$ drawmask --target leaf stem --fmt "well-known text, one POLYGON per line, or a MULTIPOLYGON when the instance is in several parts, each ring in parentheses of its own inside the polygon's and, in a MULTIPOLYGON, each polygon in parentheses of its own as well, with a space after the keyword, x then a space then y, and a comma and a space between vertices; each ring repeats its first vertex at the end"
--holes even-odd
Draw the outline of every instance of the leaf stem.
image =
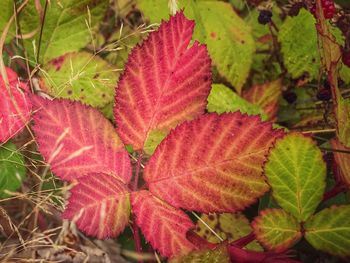
MULTIPOLYGON (((133 233, 133 237, 135 244, 135 248, 137 253, 141 253, 142 251, 141 241, 139 227, 138 227, 134 215, 132 226, 133 233)), ((138 184, 141 167, 142 163, 141 162, 143 154, 142 152, 138 154, 137 160, 135 174, 133 183, 132 188, 133 191, 137 191, 138 189, 138 184)), ((141 263, 144 261, 140 260, 137 262, 141 263)))
POLYGON ((336 196, 341 193, 346 191, 346 189, 343 184, 339 183, 337 183, 332 189, 325 193, 324 192, 323 199, 322 201, 324 202, 336 196))
POLYGON ((250 243, 255 240, 255 235, 252 231, 251 233, 236 240, 229 244, 232 245, 233 245, 237 247, 242 248, 249 244, 250 243))

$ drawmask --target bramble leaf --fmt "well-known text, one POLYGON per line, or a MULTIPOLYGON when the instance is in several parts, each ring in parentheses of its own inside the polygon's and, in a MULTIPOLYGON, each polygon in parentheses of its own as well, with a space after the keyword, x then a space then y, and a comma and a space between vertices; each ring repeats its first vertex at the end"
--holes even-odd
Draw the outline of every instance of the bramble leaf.
POLYGON ((115 116, 118 133, 125 144, 131 144, 135 150, 142 150, 151 132, 157 130, 166 133, 182 121, 193 119, 204 112, 211 82, 210 60, 205 46, 196 42, 188 49, 194 26, 194 22, 186 19, 183 13, 178 13, 167 22, 162 23, 158 31, 151 33, 141 46, 135 47, 132 51, 116 89, 115 110, 115 116))
MULTIPOLYGON (((224 240, 234 241, 251 233, 252 231, 249 221, 242 213, 224 213, 222 214, 202 214, 201 219, 224 240)), ((202 222, 203 221, 198 220, 196 225, 195 232, 200 236, 212 243, 219 243, 220 241, 217 236, 212 233, 202 222)), ((246 246, 246 248, 251 250, 258 251, 262 251, 261 247, 255 240, 246 246)))
POLYGON ((118 236, 117 235, 122 231, 128 223, 130 211, 130 206, 129 193, 125 185, 120 180, 113 176, 102 173, 92 173, 78 179, 78 184, 73 187, 70 191, 71 195, 68 201, 68 205, 62 216, 63 218, 72 220, 76 223, 80 230, 89 235, 102 239, 118 236))
POLYGON ((346 147, 350 147, 350 99, 344 99, 341 94, 338 88, 335 88, 335 98, 334 98, 336 102, 335 105, 335 109, 337 124, 337 130, 336 128, 338 140, 346 147))
MULTIPOLYGON (((14 4, 13 0, 2 0, 1 3, 1 7, 0 26, 0 35, 2 34, 4 29, 9 21, 11 17, 14 13, 14 4)), ((13 22, 10 27, 9 31, 6 37, 5 43, 9 42, 15 35, 16 33, 15 25, 13 22)))
POLYGON ((341 144, 338 140, 334 139, 330 140, 332 147, 335 161, 338 166, 340 173, 341 178, 343 183, 349 188, 350 188, 350 148, 348 148, 341 144), (343 152, 339 152, 336 150, 345 151, 343 152))
MULTIPOLYGON (((236 13, 230 4, 219 1, 195 1, 189 0, 179 2, 179 7, 183 9, 186 16, 195 20, 196 26, 193 38, 203 43, 207 44, 209 53, 218 72, 234 86, 239 94, 247 78, 252 62, 252 57, 255 50, 254 40, 251 33, 251 29, 236 13)), ((149 0, 142 0, 137 3, 140 8, 146 16, 153 22, 160 22, 161 19, 166 19, 169 13, 163 0, 153 0, 151 5, 149 0)))
POLYGON ((214 249, 207 249, 196 251, 194 251, 187 255, 182 257, 178 257, 170 260, 169 263, 222 263, 227 263, 231 262, 229 258, 229 255, 227 249, 226 244, 223 244, 214 249))
POLYGON ((233 212, 241 210, 251 204, 269 189, 262 175, 262 165, 269 148, 276 138, 284 133, 280 130, 272 130, 271 123, 263 123, 258 116, 249 116, 236 112, 219 115, 215 113, 205 115, 195 120, 178 125, 157 148, 145 168, 144 178, 153 194, 175 207, 207 213, 212 212, 233 212))
POLYGON ((292 246, 302 237, 301 228, 296 218, 281 209, 267 209, 260 212, 259 216, 255 218, 252 224, 256 238, 263 246, 269 250, 272 250, 276 252, 282 252, 292 246))
POLYGON ((316 208, 322 199, 325 188, 326 166, 323 160, 321 151, 317 147, 315 143, 311 139, 296 133, 291 133, 276 141, 274 146, 270 151, 267 161, 264 168, 265 174, 272 189, 272 195, 280 206, 285 210, 293 215, 300 221, 304 221, 308 218, 315 212, 316 208))
POLYGON ((41 88, 47 93, 56 98, 66 98, 80 101, 85 104, 95 107, 102 107, 113 101, 115 90, 115 85, 119 74, 115 72, 116 68, 113 67, 101 58, 87 52, 77 52, 75 53, 68 53, 52 60, 45 64, 43 69, 45 73, 41 79, 41 88))
POLYGON ((33 128, 40 151, 56 176, 60 177, 63 180, 71 181, 90 173, 103 173, 117 176, 120 180, 126 183, 130 180, 131 174, 131 166, 129 156, 111 123, 102 116, 97 110, 79 103, 63 99, 57 99, 52 101, 36 96, 32 96, 32 100, 36 111, 33 118, 35 124, 33 128))
POLYGON ((222 84, 213 84, 208 99, 207 111, 211 112, 215 112, 220 114, 226 112, 234 112, 239 110, 242 113, 246 113, 249 115, 260 115, 264 121, 267 117, 263 110, 259 107, 250 103, 242 98, 226 86, 222 84))
POLYGON ((169 205, 156 197, 147 191, 139 191, 131 193, 131 198, 133 213, 136 217, 136 223, 141 229, 147 241, 165 257, 171 257, 184 255, 195 249, 194 245, 189 241, 187 240, 186 235, 187 231, 194 227, 194 225, 188 216, 184 212, 169 205))
POLYGON ((314 79, 318 76, 320 64, 320 57, 317 47, 317 35, 315 27, 316 20, 312 14, 307 10, 301 9, 298 15, 294 17, 288 17, 279 29, 278 39, 281 44, 281 51, 283 54, 284 63, 289 73, 293 78, 297 78, 308 72, 309 78, 314 79))
POLYGON ((7 87, 6 83, 3 79, 3 75, 0 75, 0 142, 5 142, 23 129, 25 125, 29 122, 31 111, 31 104, 29 100, 25 91, 29 91, 27 85, 19 81, 17 75, 14 71, 9 68, 6 68, 6 72, 9 86, 7 87))
POLYGON ((304 226, 305 232, 305 237, 308 242, 314 247, 319 250, 324 251, 333 255, 342 256, 350 256, 350 205, 337 206, 339 207, 334 206, 330 208, 325 209, 320 212, 316 214, 308 220, 304 226))
POLYGON ((9 142, 8 143, 0 145, 0 199, 3 198, 8 197, 8 194, 4 191, 15 191, 21 184, 26 172, 24 160, 23 156, 17 151, 16 147, 13 143, 9 142))
MULTIPOLYGON (((77 51, 85 46, 91 41, 91 34, 96 28, 97 22, 101 20, 108 5, 108 1, 104 0, 62 0, 58 1, 50 1, 48 5, 41 40, 41 44, 39 62, 44 64, 51 59, 58 57, 68 52, 77 51)), ((44 11, 45 1, 42 0, 38 1, 30 1, 20 14, 20 25, 22 33, 31 37, 23 41, 32 63, 35 60, 40 37, 41 17, 44 11)))
POLYGON ((242 94, 244 98, 251 103, 261 107, 265 112, 268 116, 270 120, 276 119, 276 115, 278 110, 278 104, 279 98, 282 93, 282 83, 281 79, 277 79, 277 80, 265 83, 261 85, 255 85, 242 94))

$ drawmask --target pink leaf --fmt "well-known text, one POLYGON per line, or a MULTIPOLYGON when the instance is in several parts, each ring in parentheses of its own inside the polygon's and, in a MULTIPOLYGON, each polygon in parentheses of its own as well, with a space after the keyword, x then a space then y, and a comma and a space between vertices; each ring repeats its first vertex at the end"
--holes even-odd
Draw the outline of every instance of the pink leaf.
POLYGON ((78 179, 78 184, 71 190, 71 194, 68 205, 63 214, 63 218, 75 221, 79 229, 89 235, 102 239, 116 236, 124 229, 128 222, 130 211, 130 206, 129 193, 125 185, 115 177, 101 173, 97 174, 90 174, 78 179))
POLYGON ((195 249, 194 245, 186 239, 186 232, 193 228, 194 224, 186 214, 180 210, 174 208, 157 198, 147 191, 141 191, 137 192, 133 192, 131 196, 132 208, 136 218, 136 223, 141 229, 145 237, 151 244, 153 248, 158 250, 164 257, 171 257, 179 255, 184 255, 195 249))
POLYGON ((22 130, 30 118, 31 108, 31 104, 24 90, 28 91, 28 87, 23 83, 18 80, 18 76, 14 71, 9 68, 6 68, 7 75, 9 87, 7 89, 5 82, 0 75, 0 142, 5 142, 12 137, 22 130))
POLYGON ((123 74, 116 89, 115 114, 118 133, 125 144, 131 144, 136 151, 143 148, 152 131, 160 131, 165 134, 179 123, 185 120, 193 119, 204 112, 211 83, 210 60, 206 47, 196 42, 188 49, 193 32, 194 22, 186 19, 182 12, 170 18, 169 22, 163 22, 157 32, 152 32, 142 45, 135 47, 130 55, 123 74))
POLYGON ((269 148, 276 138, 284 132, 277 130, 272 130, 271 124, 262 122, 259 117, 244 115, 238 112, 219 115, 215 113, 205 115, 195 120, 177 126, 158 147, 146 166, 144 177, 152 193, 173 206, 179 208, 207 213, 212 212, 234 212, 245 208, 266 192, 269 188, 263 176, 262 166, 269 148))
POLYGON ((36 96, 32 96, 32 101, 37 111, 33 118, 35 124, 33 128, 35 133, 40 152, 51 166, 52 171, 59 177, 64 180, 71 181, 92 172, 100 173, 113 174, 117 176, 125 183, 129 182, 131 175, 131 166, 128 154, 110 122, 97 110, 79 103, 61 99, 52 101, 36 96))

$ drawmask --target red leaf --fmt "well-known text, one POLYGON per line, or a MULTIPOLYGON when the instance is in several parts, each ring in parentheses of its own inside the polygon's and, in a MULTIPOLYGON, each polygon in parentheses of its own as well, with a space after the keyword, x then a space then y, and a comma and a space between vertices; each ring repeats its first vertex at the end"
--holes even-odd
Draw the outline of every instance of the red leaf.
POLYGON ((70 219, 76 221, 77 227, 87 234, 102 239, 116 236, 124 229, 128 222, 130 211, 130 206, 129 193, 125 185, 115 177, 101 173, 97 174, 90 174, 78 179, 78 184, 71 190, 71 194, 68 205, 62 216, 66 219, 70 219))
POLYGON ((283 135, 281 130, 272 130, 270 123, 262 123, 259 117, 243 115, 239 112, 218 115, 214 113, 205 115, 193 121, 182 124, 176 127, 158 147, 145 168, 145 179, 149 186, 150 191, 155 195, 175 207, 207 213, 212 212, 232 212, 240 210, 251 204, 269 189, 262 174, 262 168, 268 149, 278 136, 283 135))
POLYGON ((103 117, 97 110, 79 103, 61 99, 52 101, 44 99, 38 96, 32 96, 32 101, 37 111, 33 117, 35 125, 33 127, 40 151, 46 160, 51 166, 52 171, 59 177, 64 180, 70 181, 90 173, 100 173, 113 174, 119 177, 125 183, 129 182, 131 175, 131 166, 128 154, 110 122, 103 117))
POLYGON ((6 86, 5 82, 0 75, 0 142, 5 142, 12 137, 22 130, 30 118, 31 108, 31 104, 27 97, 26 93, 22 90, 28 90, 28 87, 23 83, 18 80, 18 76, 14 71, 9 68, 6 68, 7 78, 8 78, 9 90, 6 86))
POLYGON ((195 249, 194 245, 186 239, 186 232, 195 226, 186 214, 180 210, 174 208, 157 198, 147 191, 140 191, 131 193, 131 199, 133 212, 136 216, 136 222, 142 231, 147 240, 151 243, 152 247, 158 250, 164 257, 171 257, 180 255, 184 255, 195 249))
POLYGON ((277 79, 277 80, 270 82, 265 83, 261 85, 256 85, 252 87, 242 94, 246 100, 263 108, 268 115, 270 120, 275 120, 278 109, 278 100, 282 93, 282 83, 281 79, 277 79))
POLYGON ((163 22, 157 32, 152 32, 142 45, 138 46, 133 49, 117 87, 114 113, 117 125, 118 133, 125 144, 131 144, 135 150, 143 149, 144 145, 152 131, 159 130, 165 133, 182 121, 193 119, 204 112, 211 83, 210 60, 206 47, 196 42, 188 49, 193 32, 194 22, 186 19, 182 12, 170 18, 169 22, 163 22))
POLYGON ((332 147, 333 148, 331 149, 336 150, 333 152, 335 161, 339 168, 340 174, 340 179, 344 185, 348 188, 350 188, 350 148, 345 147, 341 142, 335 139, 330 140, 332 147), (335 151, 337 150, 341 150, 339 151, 335 151), (342 151, 344 152, 340 152, 340 151, 342 151))

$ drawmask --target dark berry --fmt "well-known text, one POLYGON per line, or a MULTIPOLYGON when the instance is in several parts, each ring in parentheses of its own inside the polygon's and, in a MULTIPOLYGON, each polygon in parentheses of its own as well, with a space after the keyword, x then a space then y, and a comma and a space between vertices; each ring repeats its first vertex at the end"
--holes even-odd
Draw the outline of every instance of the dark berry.
POLYGON ((290 104, 294 103, 297 99, 297 96, 295 92, 289 91, 287 91, 283 93, 283 98, 290 104))
POLYGON ((269 10, 261 10, 259 14, 258 21, 259 23, 264 25, 270 22, 271 22, 272 14, 273 13, 269 10))
POLYGON ((328 80, 326 78, 323 82, 323 85, 324 89, 330 90, 331 88, 331 86, 328 80))
MULTIPOLYGON (((321 0, 321 3, 325 19, 329 19, 333 18, 334 15, 336 10, 335 7, 333 0, 321 0)), ((315 15, 316 13, 316 4, 314 4, 311 9, 311 13, 315 15)))
POLYGON ((345 65, 348 67, 350 67, 350 50, 346 51, 344 50, 342 54, 342 61, 344 64, 345 65))
POLYGON ((318 92, 316 96, 318 100, 323 101, 329 101, 332 97, 331 91, 330 89, 322 88, 318 91, 318 92))

